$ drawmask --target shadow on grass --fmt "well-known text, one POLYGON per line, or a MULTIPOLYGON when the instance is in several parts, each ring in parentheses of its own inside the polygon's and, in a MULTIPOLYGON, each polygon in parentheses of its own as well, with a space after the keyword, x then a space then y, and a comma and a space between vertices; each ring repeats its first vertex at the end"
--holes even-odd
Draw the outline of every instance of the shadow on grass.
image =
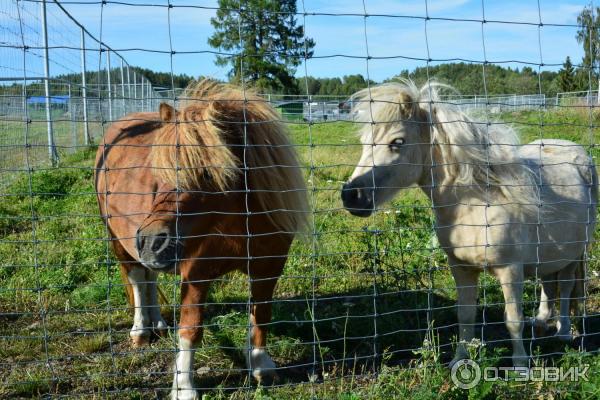
MULTIPOLYGON (((372 288, 348 291, 329 296, 279 298, 275 300, 268 344, 270 352, 278 365, 276 385, 281 385, 323 381, 346 376, 376 374, 382 365, 414 368, 425 351, 435 352, 440 355, 440 361, 446 363, 451 359, 457 330, 454 300, 433 290, 395 290, 385 291, 380 286, 375 296, 372 288), (425 339, 435 339, 429 348, 425 339)), ((97 346, 92 340, 85 348, 98 346, 98 351, 90 351, 79 366, 73 365, 73 361, 64 360, 65 368, 77 368, 79 379, 60 375, 57 384, 51 385, 57 393, 85 390, 83 373, 94 368, 98 361, 104 358, 107 365, 101 374, 113 374, 110 379, 104 378, 102 390, 121 394, 125 386, 141 393, 167 393, 172 377, 172 365, 175 354, 173 347, 152 347, 138 354, 129 347, 127 331, 130 326, 130 320, 123 315, 112 322, 112 328, 122 333, 112 338, 114 347, 109 353, 104 342, 97 346), (117 360, 117 370, 110 358, 114 356, 117 360)), ((228 393, 255 386, 246 369, 242 335, 247 321, 245 298, 240 296, 222 299, 221 305, 208 305, 206 315, 206 331, 211 343, 199 352, 202 358, 218 357, 214 367, 202 372, 203 365, 197 364, 196 386, 204 391, 228 393)), ((488 349, 505 348, 501 365, 510 365, 510 343, 503 321, 503 305, 500 303, 479 308, 476 336, 484 338, 488 349)), ((553 331, 549 330, 545 338, 530 340, 532 330, 525 326, 526 348, 542 358, 550 365, 565 352, 565 344, 552 338, 553 331)), ((580 320, 575 320, 579 331, 587 336, 578 338, 568 347, 577 348, 583 345, 586 351, 599 350, 600 339, 600 314, 588 315, 584 328, 580 320)), ((17 388, 12 393, 29 394, 45 392, 47 378, 39 379, 40 385, 17 388)), ((172 327, 172 313, 164 313, 172 327)), ((55 367, 63 365, 63 361, 56 360, 55 367)), ((15 322, 5 318, 6 323, 15 322)))
MULTIPOLYGON (((326 377, 341 377, 353 374, 376 374, 382 363, 389 366, 397 365, 413 367, 425 350, 438 352, 441 362, 448 363, 452 357, 457 334, 456 309, 454 300, 431 292, 417 290, 409 291, 379 293, 375 296, 364 291, 353 291, 331 296, 321 296, 313 298, 294 297, 278 299, 273 307, 273 320, 269 332, 269 348, 277 347, 279 339, 283 337, 297 339, 296 350, 286 357, 280 356, 271 348, 271 352, 278 366, 278 384, 311 382, 321 382, 326 377), (432 336, 439 347, 427 349, 426 339, 432 336), (428 326, 433 328, 428 336, 428 326)), ((533 329, 527 324, 524 330, 524 344, 537 358, 550 366, 564 354, 566 347, 592 352, 600 349, 600 335, 591 332, 600 332, 600 315, 587 315, 584 329, 581 317, 572 319, 578 331, 587 334, 575 338, 572 343, 564 343, 554 338, 555 328, 551 327, 542 338, 532 338, 533 329)), ((510 366, 511 343, 503 319, 503 303, 479 307, 477 324, 475 328, 476 337, 485 339, 487 354, 492 354, 495 349, 503 349, 499 362, 501 366, 510 366)), ((218 346, 223 347, 235 366, 236 371, 197 377, 198 387, 240 388, 249 385, 243 349, 237 349, 234 342, 214 326, 207 328, 218 339, 218 346)), ((224 308, 215 306, 207 310, 207 317, 230 312, 234 310, 245 313, 245 306, 224 308)), ((225 302, 244 302, 241 298, 225 300, 225 302)))

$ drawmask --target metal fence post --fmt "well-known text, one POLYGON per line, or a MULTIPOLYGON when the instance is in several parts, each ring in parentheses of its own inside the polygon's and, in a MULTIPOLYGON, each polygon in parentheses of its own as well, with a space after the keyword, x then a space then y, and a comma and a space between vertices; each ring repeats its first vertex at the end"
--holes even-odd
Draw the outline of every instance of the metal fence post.
POLYGON ((121 105, 122 103, 121 109, 119 115, 119 117, 123 115, 125 112, 125 91, 124 70, 124 63, 123 58, 120 58, 120 74, 121 80, 120 84, 121 86, 121 105))
POLYGON ((85 33, 83 28, 81 28, 81 76, 82 84, 81 91, 82 99, 84 130, 84 142, 86 146, 90 144, 90 139, 88 123, 87 97, 86 76, 86 61, 85 38, 85 33))
POLYGON ((140 75, 140 81, 139 86, 140 84, 139 91, 139 99, 138 103, 139 109, 138 111, 142 112, 144 109, 144 92, 143 81, 143 77, 144 76, 140 75))
POLYGON ((107 50, 107 76, 108 98, 109 120, 111 122, 113 121, 112 104, 112 99, 111 78, 111 71, 110 54, 110 50, 107 50))
POLYGON ((43 34, 44 54, 44 67, 45 77, 44 81, 45 97, 45 103, 47 126, 47 131, 48 151, 50 160, 53 166, 57 164, 58 159, 58 155, 55 144, 54 139, 53 125, 51 115, 50 79, 49 62, 48 30, 47 27, 47 17, 46 0, 43 0, 41 4, 41 13, 43 34))
POLYGON ((155 95, 154 97, 153 89, 152 85, 150 81, 148 81, 149 102, 149 110, 147 111, 153 111, 155 108, 154 104, 155 100, 155 95))
POLYGON ((77 142, 76 125, 74 117, 74 109, 72 101, 72 86, 69 82, 68 87, 68 111, 70 122, 71 131, 72 139, 72 143, 73 149, 70 150, 74 152, 77 146, 77 142))
POLYGON ((141 111, 144 112, 146 108, 146 100, 145 85, 143 75, 141 78, 141 89, 142 107, 141 111))
POLYGON ((134 92, 134 96, 135 102, 134 100, 135 110, 133 111, 137 112, 138 111, 137 96, 137 75, 135 69, 133 73, 134 92))
POLYGON ((130 69, 128 63, 127 66, 127 90, 128 94, 127 99, 128 97, 127 106, 127 113, 131 112, 130 107, 132 101, 131 98, 131 92, 130 73, 130 69))

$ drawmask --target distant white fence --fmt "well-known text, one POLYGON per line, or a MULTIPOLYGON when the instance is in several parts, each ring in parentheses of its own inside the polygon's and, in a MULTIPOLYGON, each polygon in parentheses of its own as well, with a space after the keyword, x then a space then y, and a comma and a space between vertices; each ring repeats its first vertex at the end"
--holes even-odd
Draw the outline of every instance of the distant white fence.
POLYGON ((0 174, 0 183, 14 171, 49 163, 56 164, 60 153, 74 150, 98 139, 107 125, 128 113, 136 111, 157 110, 160 97, 149 80, 133 68, 122 56, 92 34, 68 14, 57 1, 13 1, 0 2, 0 108, 0 174))
MULTIPOLYGON (((355 116, 351 112, 352 105, 348 96, 301 95, 297 96, 287 95, 271 95, 265 96, 281 113, 286 119, 319 122, 326 121, 353 120, 355 116)), ((461 96, 462 95, 444 97, 442 101, 457 105, 464 110, 485 109, 493 113, 537 109, 555 105, 557 101, 552 97, 549 102, 544 94, 519 95, 515 94, 493 95, 487 96, 483 95, 461 96)))
MULTIPOLYGON (((600 100, 597 91, 560 92, 556 96, 548 97, 544 94, 529 94, 525 95, 515 94, 489 95, 459 95, 443 97, 441 101, 459 106, 463 111, 485 110, 491 113, 511 112, 525 110, 537 110, 558 107, 591 107, 600 106, 600 100)), ((351 102, 348 96, 302 95, 276 95, 270 94, 265 96, 274 106, 280 110, 282 116, 291 120, 300 120, 316 122, 346 120, 353 120, 355 116, 351 112, 351 102)))
POLYGON ((516 94, 506 94, 504 95, 483 95, 461 96, 450 96, 443 98, 443 101, 457 105, 463 110, 484 109, 493 113, 545 108, 548 104, 545 94, 518 95, 516 94))
POLYGON ((574 92, 566 92, 558 93, 555 99, 555 106, 559 107, 573 107, 582 106, 586 107, 593 106, 600 106, 599 91, 576 91, 574 92))

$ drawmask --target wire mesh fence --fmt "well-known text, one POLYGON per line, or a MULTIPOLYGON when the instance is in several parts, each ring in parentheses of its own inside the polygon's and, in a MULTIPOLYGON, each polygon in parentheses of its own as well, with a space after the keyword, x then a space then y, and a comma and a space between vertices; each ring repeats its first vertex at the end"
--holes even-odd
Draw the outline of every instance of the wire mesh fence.
POLYGON ((1 168, 9 173, 27 163, 34 168, 56 160, 60 153, 76 151, 101 137, 106 124, 132 112, 152 110, 157 108, 159 95, 154 94, 150 83, 143 75, 131 70, 123 58, 93 36, 83 27, 56 5, 47 7, 45 2, 18 2, 4 1, 2 5, 2 61, 0 67, 2 74, 0 83, 2 104, 0 115, 4 133, 0 141, 3 154, 1 168), (29 154, 27 161, 24 152, 26 147, 29 154))
MULTIPOLYGON (((541 57, 544 33, 557 28, 569 36, 583 25, 542 19, 547 5, 535 4, 533 20, 486 19, 485 2, 470 5, 466 17, 448 17, 437 12, 438 2, 426 0, 418 11, 383 11, 370 1, 360 2, 356 10, 302 1, 291 11, 262 10, 262 18, 282 14, 303 23, 306 36, 328 35, 310 27, 319 21, 347 20, 363 46, 354 54, 304 53, 299 71, 300 94, 255 93, 244 72, 252 59, 240 49, 218 49, 217 56, 239 59, 240 78, 231 85, 199 81, 187 89, 153 85, 130 60, 141 52, 149 65, 166 57, 172 79, 180 57, 204 58, 210 52, 177 30, 188 14, 205 23, 220 8, 214 4, 0 0, 0 397, 194 398, 198 391, 210 398, 397 398, 433 395, 455 399, 467 395, 456 373, 469 357, 478 368, 515 367, 588 368, 587 385, 568 379, 521 386, 510 379, 491 387, 471 386, 474 397, 544 396, 559 392, 593 397, 598 389, 600 310, 596 245, 597 66, 580 66, 588 75, 588 91, 547 95, 542 88, 541 73, 559 67, 541 57), (505 61, 491 57, 487 30, 531 28, 541 41, 526 47, 533 57, 511 62, 537 68, 538 80, 534 94, 488 94, 486 68, 505 61), (425 68, 455 59, 480 65, 483 93, 456 94, 432 83, 397 81, 375 84, 368 73, 383 63, 410 62, 425 68), (315 95, 308 91, 308 72, 312 64, 360 63, 366 74, 366 88, 353 95, 315 95), (167 27, 153 48, 106 42, 104 36, 118 15, 151 23, 157 36, 160 22, 167 27), (481 41, 482 59, 463 58, 457 46, 438 56, 430 51, 431 31, 465 25, 465 37, 481 41), (419 57, 401 46, 381 48, 387 19, 407 29, 402 34, 425 41, 419 57), (101 25, 99 36, 70 13, 75 8, 101 25)), ((224 2, 243 43, 243 30, 260 20, 244 2, 224 2)))

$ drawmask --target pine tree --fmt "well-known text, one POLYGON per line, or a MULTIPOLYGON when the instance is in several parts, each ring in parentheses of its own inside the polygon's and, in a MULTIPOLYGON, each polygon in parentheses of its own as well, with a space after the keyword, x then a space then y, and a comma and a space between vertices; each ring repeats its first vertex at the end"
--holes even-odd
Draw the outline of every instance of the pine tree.
POLYGON ((222 53, 217 56, 216 64, 221 66, 230 65, 229 78, 235 82, 243 81, 264 91, 282 91, 292 93, 297 91, 297 83, 293 76, 296 68, 304 59, 312 56, 315 43, 312 39, 304 37, 304 26, 298 25, 296 15, 297 9, 296 0, 247 0, 243 2, 239 0, 218 0, 219 8, 211 23, 216 30, 207 42, 222 53))
POLYGON ((558 80, 560 87, 562 91, 567 92, 574 91, 576 86, 575 77, 575 72, 569 56, 568 56, 563 64, 563 68, 559 71, 558 80))

